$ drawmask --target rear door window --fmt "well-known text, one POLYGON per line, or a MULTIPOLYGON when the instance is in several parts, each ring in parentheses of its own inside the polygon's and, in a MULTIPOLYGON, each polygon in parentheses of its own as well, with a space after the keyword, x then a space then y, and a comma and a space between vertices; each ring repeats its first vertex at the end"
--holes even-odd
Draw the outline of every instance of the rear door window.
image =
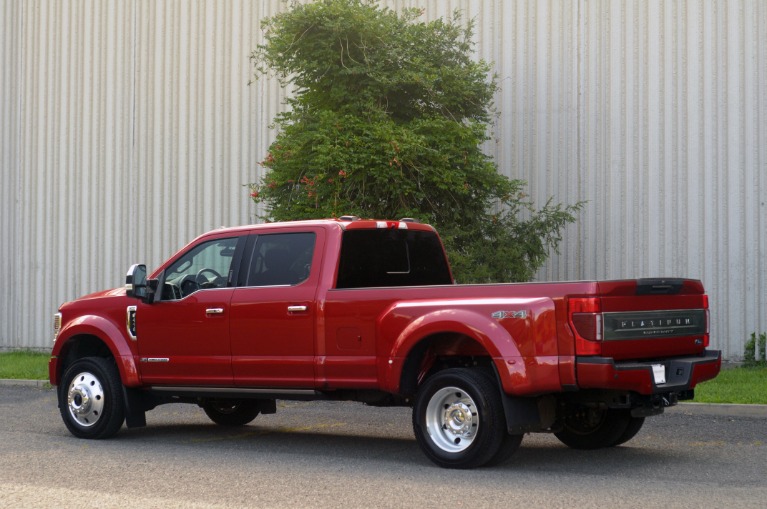
POLYGON ((296 285, 301 283, 309 277, 315 245, 316 235, 311 232, 272 234, 263 234, 258 236, 249 262, 246 282, 246 286, 277 286, 296 285))

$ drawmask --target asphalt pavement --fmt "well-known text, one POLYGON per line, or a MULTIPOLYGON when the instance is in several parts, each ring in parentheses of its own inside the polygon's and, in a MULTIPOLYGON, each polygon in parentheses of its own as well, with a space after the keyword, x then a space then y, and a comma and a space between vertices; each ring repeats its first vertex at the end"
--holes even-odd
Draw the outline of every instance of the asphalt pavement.
POLYGON ((648 420, 639 435, 624 446, 598 451, 575 451, 563 446, 553 435, 528 434, 510 462, 497 467, 462 471, 443 470, 431 464, 418 449, 412 431, 408 408, 375 408, 356 403, 322 402, 279 402, 277 415, 259 416, 252 424, 239 428, 224 428, 211 423, 197 406, 180 404, 161 406, 147 413, 148 427, 121 431, 115 438, 101 441, 79 440, 69 435, 58 414, 54 389, 31 385, 1 383, 0 396, 0 507, 68 508, 97 507, 217 508, 304 507, 526 507, 619 507, 654 508, 764 507, 767 499, 767 406, 682 404, 648 420))

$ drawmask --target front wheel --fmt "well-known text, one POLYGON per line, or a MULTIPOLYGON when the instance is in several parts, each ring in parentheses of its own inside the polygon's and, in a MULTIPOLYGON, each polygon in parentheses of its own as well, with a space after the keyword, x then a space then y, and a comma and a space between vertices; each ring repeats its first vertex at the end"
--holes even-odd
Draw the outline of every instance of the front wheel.
POLYGON ((211 400, 205 402, 201 405, 206 414, 211 420, 217 424, 225 426, 243 426, 253 421, 260 412, 260 407, 256 401, 241 400, 211 400))
POLYGON ((493 460, 500 462, 513 452, 513 441, 503 442, 507 434, 503 409, 498 388, 490 376, 475 369, 456 368, 439 372, 426 380, 418 392, 413 411, 413 427, 417 442, 428 458, 441 467, 450 468, 472 468, 484 465, 493 460))
POLYGON ((123 391, 118 371, 112 360, 96 357, 88 357, 76 361, 66 370, 58 391, 59 408, 65 425, 73 435, 79 438, 98 439, 111 437, 118 432, 125 420, 123 391))

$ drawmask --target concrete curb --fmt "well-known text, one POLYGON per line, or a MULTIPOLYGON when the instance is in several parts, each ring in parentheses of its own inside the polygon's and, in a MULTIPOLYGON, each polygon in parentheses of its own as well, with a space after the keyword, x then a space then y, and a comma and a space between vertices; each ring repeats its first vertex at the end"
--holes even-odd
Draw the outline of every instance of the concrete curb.
POLYGON ((51 388, 50 384, 48 380, 33 380, 11 379, 0 379, 0 387, 5 386, 20 386, 42 388, 51 388))
POLYGON ((727 416, 747 417, 767 419, 767 405, 759 404, 720 404, 698 403, 682 403, 666 410, 671 413, 680 413, 692 415, 727 416))

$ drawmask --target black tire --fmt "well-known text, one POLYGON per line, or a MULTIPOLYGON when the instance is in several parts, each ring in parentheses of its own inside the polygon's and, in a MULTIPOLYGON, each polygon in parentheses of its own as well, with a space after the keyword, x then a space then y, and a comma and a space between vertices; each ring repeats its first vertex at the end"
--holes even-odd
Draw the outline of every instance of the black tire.
POLYGON ((500 447, 494 456, 483 465, 487 467, 500 465, 509 460, 519 447, 522 441, 524 435, 514 435, 506 434, 503 438, 500 447))
POLYGON ((617 445, 627 429, 631 417, 629 413, 622 411, 584 407, 579 407, 573 409, 565 418, 563 430, 554 434, 562 443, 574 449, 591 450, 617 445))
POLYGON ((86 357, 78 360, 66 369, 58 391, 59 409, 65 425, 75 437, 89 439, 101 439, 113 436, 120 430, 125 419, 124 393, 118 370, 113 360, 97 357, 86 357))
POLYGON ((628 424, 626 429, 623 433, 611 446, 618 446, 623 444, 634 438, 641 429, 645 421, 645 417, 631 417, 629 411, 624 411, 629 415, 629 419, 628 424))
POLYGON ((207 416, 215 423, 224 426, 243 426, 251 422, 257 417, 260 412, 260 407, 257 401, 241 400, 210 400, 205 402, 201 405, 207 416))
POLYGON ((475 369, 455 368, 439 372, 427 379, 419 389, 413 411, 413 428, 418 444, 429 459, 442 468, 472 468, 482 466, 493 460, 503 461, 514 451, 514 439, 503 442, 507 434, 503 409, 498 387, 489 376, 475 369))

